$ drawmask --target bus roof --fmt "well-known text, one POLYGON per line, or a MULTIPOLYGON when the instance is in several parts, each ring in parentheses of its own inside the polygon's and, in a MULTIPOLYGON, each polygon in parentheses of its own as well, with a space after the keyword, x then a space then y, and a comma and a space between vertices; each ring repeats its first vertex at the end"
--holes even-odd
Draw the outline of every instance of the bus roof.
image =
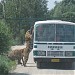
POLYGON ((46 20, 44 21, 38 21, 34 23, 37 24, 68 24, 75 25, 75 23, 66 21, 58 20, 46 20))

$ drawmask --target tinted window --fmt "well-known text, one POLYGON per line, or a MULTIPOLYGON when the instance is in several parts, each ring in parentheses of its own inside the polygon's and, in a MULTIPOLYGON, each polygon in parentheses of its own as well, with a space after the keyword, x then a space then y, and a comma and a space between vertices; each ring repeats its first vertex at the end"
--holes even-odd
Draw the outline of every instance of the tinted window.
POLYGON ((36 40, 39 41, 54 41, 55 37, 55 25, 48 24, 44 24, 42 25, 37 25, 36 30, 36 40))
POLYGON ((56 42, 56 41, 59 42, 74 42, 75 40, 75 26, 74 25, 70 25, 56 24, 57 25, 51 24, 39 24, 41 25, 36 25, 35 30, 35 40, 38 41, 49 41, 53 42, 51 41, 56 42))

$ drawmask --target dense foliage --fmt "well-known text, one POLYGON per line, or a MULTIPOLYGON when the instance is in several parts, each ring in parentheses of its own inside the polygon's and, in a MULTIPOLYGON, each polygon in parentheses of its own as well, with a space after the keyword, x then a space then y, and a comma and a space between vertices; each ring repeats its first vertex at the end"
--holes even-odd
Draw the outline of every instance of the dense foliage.
POLYGON ((16 65, 14 61, 9 60, 7 56, 7 52, 10 50, 10 46, 11 46, 13 41, 12 40, 12 34, 9 27, 7 26, 3 20, 0 20, 0 75, 8 75, 9 71, 13 68, 12 67, 16 65))
POLYGON ((16 43, 16 45, 20 44, 24 44, 23 43, 25 40, 24 36, 26 31, 33 25, 35 21, 40 20, 44 20, 46 18, 47 14, 47 0, 1 0, 0 7, 0 17, 1 21, 0 22, 0 75, 7 75, 10 70, 11 70, 12 66, 13 65, 14 65, 8 58, 4 56, 4 54, 6 55, 5 53, 9 50, 12 43, 15 45, 16 43))
POLYGON ((55 4, 57 5, 53 8, 55 9, 52 9, 49 13, 51 18, 52 16, 52 19, 59 19, 68 21, 75 22, 75 0, 62 0, 62 2, 58 3, 55 4))
POLYGON ((0 21, 0 54, 2 54, 8 51, 11 45, 11 41, 10 38, 11 40, 11 35, 10 28, 3 22, 5 21, 0 21))
POLYGON ((16 65, 16 64, 13 60, 13 62, 7 58, 8 57, 2 56, 0 54, 0 75, 8 75, 9 71, 15 69, 16 65))
POLYGON ((68 21, 75 22, 75 0, 62 0, 60 3, 56 2, 54 3, 56 4, 54 8, 55 9, 49 10, 48 11, 47 4, 47 0, 1 0, 0 5, 0 20, 1 18, 0 24, 0 75, 3 74, 1 75, 5 75, 8 74, 9 70, 11 67, 12 62, 7 58, 2 55, 7 52, 9 49, 11 44, 13 43, 13 45, 23 44, 25 40, 24 36, 26 31, 33 25, 35 21, 41 20, 52 19, 57 19, 64 20, 68 21))
POLYGON ((13 33, 13 38, 18 41, 20 40, 21 41, 17 43, 20 44, 22 44, 24 40, 24 35, 20 35, 22 34, 21 32, 23 31, 23 34, 26 34, 24 33, 33 25, 35 21, 39 20, 43 20, 46 19, 48 9, 47 11, 47 0, 2 0, 2 3, 4 8, 3 12, 4 18, 6 22, 7 23, 8 23, 11 28, 11 29, 13 33))

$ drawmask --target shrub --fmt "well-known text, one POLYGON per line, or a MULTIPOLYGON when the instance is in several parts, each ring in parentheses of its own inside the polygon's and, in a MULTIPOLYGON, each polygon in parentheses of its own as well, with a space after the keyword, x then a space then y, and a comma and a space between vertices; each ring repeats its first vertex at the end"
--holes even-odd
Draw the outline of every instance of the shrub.
POLYGON ((11 38, 11 34, 9 26, 8 28, 7 25, 2 21, 0 21, 0 54, 1 54, 8 51, 11 44, 10 43, 11 39, 10 41, 11 38))
POLYGON ((8 53, 8 49, 9 51, 12 44, 12 34, 9 27, 6 25, 4 21, 0 21, 0 75, 8 75, 9 71, 15 66, 15 62, 13 62, 10 60, 5 56, 2 55, 6 54, 7 51, 8 53))
POLYGON ((0 55, 0 75, 8 75, 8 74, 10 70, 15 69, 12 67, 16 67, 16 63, 8 59, 7 57, 3 56, 0 55))

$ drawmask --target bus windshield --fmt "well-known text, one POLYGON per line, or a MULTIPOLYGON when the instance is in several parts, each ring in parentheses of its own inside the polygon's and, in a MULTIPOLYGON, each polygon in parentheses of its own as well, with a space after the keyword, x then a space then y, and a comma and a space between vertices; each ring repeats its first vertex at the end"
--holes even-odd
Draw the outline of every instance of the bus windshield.
POLYGON ((37 26, 36 24, 35 31, 35 41, 46 41, 51 42, 49 41, 54 42, 75 42, 75 32, 74 34, 75 30, 75 26, 73 25, 68 25, 64 24, 66 25, 60 24, 38 24, 37 26))

